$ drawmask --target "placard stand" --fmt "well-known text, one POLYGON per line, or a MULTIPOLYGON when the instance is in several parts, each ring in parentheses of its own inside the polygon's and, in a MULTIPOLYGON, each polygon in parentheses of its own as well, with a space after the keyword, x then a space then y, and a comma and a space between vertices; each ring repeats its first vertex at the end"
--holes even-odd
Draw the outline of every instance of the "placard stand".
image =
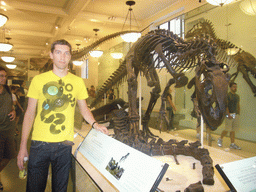
POLYGON ((253 157, 249 158, 232 162, 220 165, 218 164, 215 166, 218 171, 232 192, 256 192, 256 157, 253 157))
POLYGON ((106 135, 94 129, 91 129, 77 150, 112 184, 120 191, 124 191, 131 192, 129 191, 137 192, 135 191, 155 192, 157 188, 169 166, 168 164, 162 162, 139 151, 106 135))

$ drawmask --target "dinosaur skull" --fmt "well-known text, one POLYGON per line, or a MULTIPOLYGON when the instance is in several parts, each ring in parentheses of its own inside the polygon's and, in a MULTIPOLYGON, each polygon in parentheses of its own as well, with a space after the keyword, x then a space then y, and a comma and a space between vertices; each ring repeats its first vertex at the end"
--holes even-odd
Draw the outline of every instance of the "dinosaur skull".
POLYGON ((227 74, 228 68, 224 69, 221 68, 222 65, 214 64, 210 63, 203 63, 197 67, 196 71, 195 82, 196 88, 196 92, 198 100, 199 108, 202 114, 204 119, 211 130, 216 130, 218 126, 220 126, 225 116, 226 106, 226 99, 228 90, 229 74, 227 74))

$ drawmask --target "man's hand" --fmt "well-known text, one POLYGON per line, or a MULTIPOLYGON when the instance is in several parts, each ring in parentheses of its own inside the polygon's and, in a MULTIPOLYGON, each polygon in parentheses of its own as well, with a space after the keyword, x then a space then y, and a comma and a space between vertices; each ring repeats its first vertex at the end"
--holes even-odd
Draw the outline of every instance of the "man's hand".
POLYGON ((28 157, 28 152, 26 148, 27 147, 20 147, 20 150, 17 157, 17 165, 19 169, 19 170, 23 170, 24 168, 24 157, 28 157))
POLYGON ((103 133, 107 135, 109 135, 109 133, 108 129, 104 126, 101 125, 97 123, 95 123, 93 127, 97 130, 102 132, 103 133))
POLYGON ((10 119, 10 121, 14 121, 16 117, 16 113, 15 110, 12 110, 8 115, 10 119))

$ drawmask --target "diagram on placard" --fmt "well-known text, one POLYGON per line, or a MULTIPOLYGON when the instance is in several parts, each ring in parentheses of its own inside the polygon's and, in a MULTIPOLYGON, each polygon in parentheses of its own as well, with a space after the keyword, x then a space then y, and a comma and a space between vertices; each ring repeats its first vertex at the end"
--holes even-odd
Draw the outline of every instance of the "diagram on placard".
POLYGON ((107 166, 106 165, 106 170, 112 174, 115 178, 119 180, 123 174, 125 170, 124 169, 124 168, 120 166, 122 161, 123 163, 127 157, 128 157, 130 153, 127 153, 126 155, 121 158, 118 162, 112 157, 107 166))

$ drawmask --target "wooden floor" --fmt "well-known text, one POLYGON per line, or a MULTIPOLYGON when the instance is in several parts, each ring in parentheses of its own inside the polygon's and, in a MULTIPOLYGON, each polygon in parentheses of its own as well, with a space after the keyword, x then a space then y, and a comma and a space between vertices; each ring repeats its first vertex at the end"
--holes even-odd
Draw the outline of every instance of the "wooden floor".
MULTIPOLYGON (((20 180, 18 177, 17 159, 12 159, 8 165, 1 173, 3 186, 4 186, 4 191, 7 192, 21 192, 25 191, 26 185, 26 180, 20 180)), ((221 148, 217 146, 217 140, 219 136, 220 135, 212 134, 212 136, 215 141, 212 141, 212 147, 218 148, 218 149, 226 151, 228 153, 232 153, 240 156, 244 158, 246 158, 256 156, 256 143, 250 142, 244 140, 240 140, 236 139, 236 144, 240 146, 243 150, 239 150, 229 149, 230 140, 228 137, 224 138, 223 145, 223 147, 221 148)), ((196 131, 193 129, 178 128, 178 129, 174 131, 170 131, 169 133, 165 132, 162 132, 161 135, 166 135, 164 136, 168 138, 168 134, 169 134, 186 139, 187 139, 191 141, 195 141, 197 140, 196 135, 196 131)), ((50 183, 47 187, 46 192, 50 192, 51 191, 50 187, 50 183)), ((21 142, 20 141, 20 136, 17 136, 17 143, 21 142)), ((205 140, 203 145, 207 145, 208 141, 205 140)), ((68 191, 72 192, 72 187, 69 187, 68 191)))

